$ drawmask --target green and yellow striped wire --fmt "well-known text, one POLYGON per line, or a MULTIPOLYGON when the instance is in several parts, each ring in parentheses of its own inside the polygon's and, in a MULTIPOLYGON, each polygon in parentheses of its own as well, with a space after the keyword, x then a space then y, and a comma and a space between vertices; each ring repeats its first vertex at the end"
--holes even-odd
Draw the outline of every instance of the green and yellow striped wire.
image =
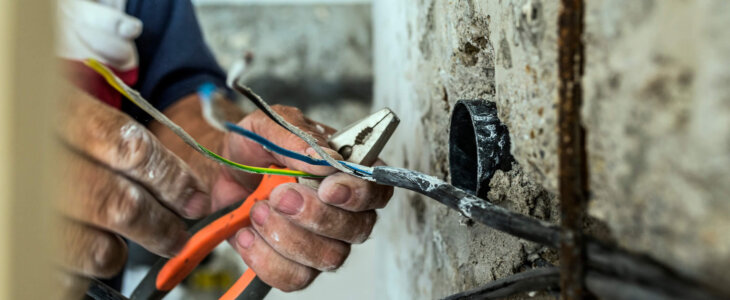
POLYGON ((316 178, 324 176, 319 176, 300 171, 257 167, 240 164, 227 159, 215 153, 201 145, 191 136, 180 127, 153 106, 136 91, 128 86, 103 64, 96 60, 92 59, 86 59, 85 64, 102 76, 110 85, 132 102, 150 115, 156 120, 160 122, 170 129, 184 141, 188 145, 208 158, 234 169, 251 173, 279 175, 298 177, 312 177, 316 178))

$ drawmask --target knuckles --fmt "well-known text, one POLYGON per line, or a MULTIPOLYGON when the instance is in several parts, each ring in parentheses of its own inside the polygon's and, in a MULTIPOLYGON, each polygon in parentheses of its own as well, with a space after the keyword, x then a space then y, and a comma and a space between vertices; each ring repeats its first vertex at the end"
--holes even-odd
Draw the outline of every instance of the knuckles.
POLYGON ((312 269, 305 267, 295 268, 288 273, 284 278, 281 284, 277 288, 285 292, 291 292, 301 290, 307 287, 314 279, 318 273, 312 269))
POLYGON ((93 262, 91 268, 91 273, 100 277, 111 277, 120 272, 126 260, 127 251, 123 243, 115 237, 98 237, 94 244, 93 262))
POLYGON ((119 191, 109 198, 107 199, 113 203, 107 203, 104 218, 109 221, 110 225, 115 227, 128 228, 137 223, 142 216, 147 213, 144 206, 144 195, 145 191, 141 188, 135 185, 119 179, 119 191))
POLYGON ((159 150, 153 142, 152 135, 144 128, 132 120, 119 128, 119 137, 113 158, 121 169, 134 169, 147 164, 155 151, 159 150))
POLYGON ((360 244, 366 241, 370 235, 374 227, 374 225, 377 219, 377 213, 373 210, 362 212, 363 216, 360 225, 361 229, 360 233, 354 236, 350 242, 354 244, 360 244))
POLYGON ((344 244, 344 243, 339 246, 331 248, 323 253, 322 258, 323 267, 320 269, 323 271, 333 271, 341 267, 349 255, 351 249, 349 244, 344 244))

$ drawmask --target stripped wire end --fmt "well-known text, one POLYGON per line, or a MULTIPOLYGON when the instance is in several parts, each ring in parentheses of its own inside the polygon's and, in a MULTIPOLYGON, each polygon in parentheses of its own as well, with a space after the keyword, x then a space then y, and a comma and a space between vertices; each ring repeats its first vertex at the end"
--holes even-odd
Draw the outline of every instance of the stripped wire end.
POLYGON ((203 117, 211 126, 221 131, 226 131, 225 124, 225 113, 219 103, 221 101, 226 101, 221 94, 222 93, 217 92, 217 87, 213 84, 208 82, 201 85, 198 89, 198 93, 201 103, 203 117))
POLYGON ((227 74, 226 83, 228 87, 233 89, 236 82, 241 78, 243 74, 247 71, 250 64, 253 59, 253 54, 250 52, 246 52, 243 57, 235 61, 230 68, 227 74))

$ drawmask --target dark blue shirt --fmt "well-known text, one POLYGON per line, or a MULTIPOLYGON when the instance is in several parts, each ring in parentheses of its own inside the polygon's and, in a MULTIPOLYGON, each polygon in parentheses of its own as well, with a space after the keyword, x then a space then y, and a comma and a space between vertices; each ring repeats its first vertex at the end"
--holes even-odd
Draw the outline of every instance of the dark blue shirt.
MULTIPOLYGON (((210 82, 222 88, 225 88, 225 74, 216 61, 212 53, 204 41, 200 27, 190 0, 129 0, 126 9, 126 13, 141 20, 143 24, 143 30, 140 36, 135 41, 139 57, 139 79, 134 87, 148 100, 160 110, 164 110, 182 97, 195 93, 197 89, 202 83, 210 82)), ((150 117, 127 101, 123 101, 122 110, 143 122, 149 121, 150 117)))

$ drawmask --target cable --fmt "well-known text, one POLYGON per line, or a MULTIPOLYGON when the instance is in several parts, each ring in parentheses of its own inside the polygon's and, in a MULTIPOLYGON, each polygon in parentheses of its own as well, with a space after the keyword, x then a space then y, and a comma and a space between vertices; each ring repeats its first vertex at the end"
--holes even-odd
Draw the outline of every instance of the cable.
MULTIPOLYGON (((206 119, 212 126, 220 129, 224 128, 229 131, 247 138, 261 145, 265 148, 273 152, 283 156, 301 161, 311 165, 326 166, 333 166, 324 159, 318 159, 281 147, 261 136, 251 131, 230 122, 221 120, 222 113, 219 108, 214 104, 215 86, 209 83, 204 83, 198 90, 198 94, 201 99, 204 114, 206 119)), ((371 176, 371 172, 366 171, 355 164, 344 161, 337 161, 354 171, 371 176)))
POLYGON ((130 300, 119 293, 119 292, 94 278, 91 277, 89 287, 86 293, 87 296, 95 300, 130 300))
MULTIPOLYGON (((225 122, 225 128, 232 132, 245 137, 261 145, 265 148, 275 153, 304 162, 311 165, 327 166, 331 166, 328 162, 322 159, 317 159, 289 150, 281 147, 261 136, 255 133, 230 122, 225 122)), ((337 161, 348 167, 355 171, 369 175, 373 174, 357 167, 358 165, 343 161, 337 161)))
POLYGON ((324 177, 300 171, 280 169, 255 167, 241 164, 231 161, 215 153, 201 145, 191 136, 180 127, 168 118, 153 106, 136 91, 128 86, 104 65, 96 60, 92 59, 86 59, 85 64, 102 76, 110 85, 136 105, 149 114, 155 119, 170 129, 184 141, 188 145, 205 156, 219 163, 235 169, 251 173, 279 175, 299 177, 309 177, 320 178, 324 177))
MULTIPOLYGON (((238 82, 234 80, 234 85, 232 88, 247 97, 251 101, 263 112, 275 122, 294 134, 308 144, 321 158, 325 160, 334 168, 345 173, 364 179, 369 180, 371 179, 368 177, 364 177, 356 171, 335 160, 326 152, 323 149, 311 135, 288 122, 269 106, 263 99, 248 88, 242 85, 238 82)), ((235 79, 237 76, 233 75, 235 79)))
POLYGON ((492 281, 483 286, 467 291, 462 292, 445 297, 441 300, 490 299, 500 299, 521 293, 559 288, 560 273, 557 267, 542 268, 529 270, 492 281))
POLYGON ((320 159, 316 159, 281 147, 253 132, 236 125, 230 122, 225 122, 225 128, 230 131, 250 139, 263 146, 267 149, 275 153, 304 162, 311 165, 329 166, 329 163, 320 159))

